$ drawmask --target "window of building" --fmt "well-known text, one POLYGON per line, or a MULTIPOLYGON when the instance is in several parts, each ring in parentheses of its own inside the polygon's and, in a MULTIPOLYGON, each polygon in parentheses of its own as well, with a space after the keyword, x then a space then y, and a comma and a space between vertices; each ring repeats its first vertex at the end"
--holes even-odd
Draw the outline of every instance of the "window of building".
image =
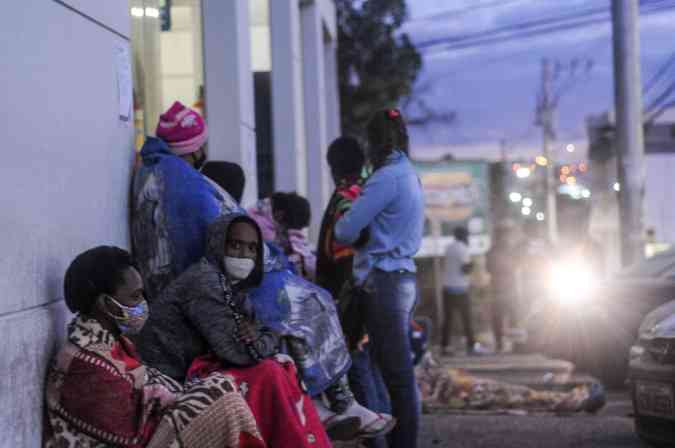
POLYGON ((129 0, 129 5, 132 24, 133 69, 134 79, 134 108, 137 149, 142 145, 145 135, 154 135, 159 116, 177 100, 189 107, 193 107, 203 113, 204 84, 202 38, 201 0, 129 0))

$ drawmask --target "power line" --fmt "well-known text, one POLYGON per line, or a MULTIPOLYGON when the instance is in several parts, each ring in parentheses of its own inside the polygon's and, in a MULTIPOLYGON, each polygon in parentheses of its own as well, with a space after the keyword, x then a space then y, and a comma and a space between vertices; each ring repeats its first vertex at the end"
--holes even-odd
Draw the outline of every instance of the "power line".
POLYGON ((675 80, 669 84, 656 99, 653 100, 645 109, 645 113, 650 113, 666 101, 672 94, 675 90, 675 80))
POLYGON ((646 95, 668 71, 668 70, 675 62, 675 50, 667 59, 665 63, 660 67, 645 85, 643 89, 643 95, 646 95))
POLYGON ((496 1, 481 3, 470 7, 445 11, 422 17, 408 20, 406 24, 418 23, 419 22, 434 21, 450 17, 457 17, 483 9, 495 7, 502 7, 507 5, 524 1, 525 0, 498 0, 496 1))
MULTIPOLYGON (((489 43, 513 40, 514 38, 535 36, 602 23, 609 21, 609 11, 603 8, 593 8, 580 13, 571 14, 561 17, 549 18, 501 27, 483 32, 470 34, 462 36, 454 36, 437 39, 419 44, 422 50, 444 44, 449 44, 442 49, 455 49, 470 48, 475 43, 477 47, 485 43, 489 43), (542 28, 546 24, 555 25, 548 28, 542 28), (597 15, 607 16, 600 18, 591 18, 597 15), (510 33, 504 36, 500 36, 505 33, 510 33)), ((671 3, 663 5, 664 0, 654 0, 650 2, 644 1, 643 15, 649 15, 653 13, 673 8, 675 4, 671 3)))
MULTIPOLYGON (((479 33, 473 34, 470 37, 437 39, 433 44, 429 43, 426 48, 434 47, 445 44, 443 48, 437 50, 437 52, 473 48, 498 43, 504 43, 528 37, 536 37, 547 34, 581 28, 608 22, 609 17, 601 18, 589 18, 568 23, 564 23, 554 26, 543 28, 541 24, 528 26, 535 29, 510 33, 504 36, 500 36, 504 31, 479 33)), ((646 16, 661 12, 675 8, 675 3, 661 4, 654 4, 648 3, 647 5, 652 7, 643 9, 642 14, 646 16)), ((512 25, 513 31, 517 31, 523 27, 520 25, 512 25)), ((549 22, 553 19, 545 19, 549 22)), ((657 3, 664 3, 662 0, 657 3)))
POLYGON ((575 19, 582 18, 597 14, 608 13, 607 8, 591 8, 584 11, 555 17, 551 17, 497 27, 490 30, 454 36, 447 36, 417 43, 415 45, 417 49, 423 49, 447 43, 458 43, 473 39, 483 38, 495 35, 498 35, 513 31, 523 30, 575 19))

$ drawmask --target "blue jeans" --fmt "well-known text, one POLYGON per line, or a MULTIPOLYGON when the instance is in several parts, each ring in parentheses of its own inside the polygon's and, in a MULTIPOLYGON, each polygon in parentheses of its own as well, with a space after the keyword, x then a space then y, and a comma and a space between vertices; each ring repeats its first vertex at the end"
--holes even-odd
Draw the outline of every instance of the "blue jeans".
MULTIPOLYGON (((391 413, 391 408, 387 391, 379 369, 375 364, 370 362, 369 347, 367 343, 363 351, 356 351, 352 352, 352 365, 349 371, 350 386, 357 401, 362 405, 373 411, 381 413, 391 413)), ((384 437, 377 437, 379 438, 364 440, 364 445, 369 448, 386 448, 387 444, 384 437)))
POLYGON ((375 268, 371 276, 373 293, 367 300, 366 309, 366 328, 370 341, 372 358, 380 370, 390 398, 393 416, 397 418, 398 422, 395 429, 389 434, 390 448, 416 448, 420 415, 420 405, 411 352, 410 335, 410 323, 417 299, 416 274, 405 271, 386 272, 375 268))

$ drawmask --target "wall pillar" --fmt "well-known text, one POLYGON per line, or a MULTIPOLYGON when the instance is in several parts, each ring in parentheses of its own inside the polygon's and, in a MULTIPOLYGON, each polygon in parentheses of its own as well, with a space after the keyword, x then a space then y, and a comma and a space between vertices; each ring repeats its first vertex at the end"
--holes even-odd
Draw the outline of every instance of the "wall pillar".
POLYGON ((310 227, 310 238, 314 240, 318 239, 322 217, 330 192, 330 176, 325 157, 328 143, 328 117, 326 87, 325 79, 326 73, 324 59, 324 31, 319 8, 315 1, 304 5, 301 9, 303 60, 304 115, 306 135, 307 161, 307 182, 310 187, 306 195, 312 207, 312 217, 310 227))
POLYGON ((307 161, 303 107, 303 65, 301 42, 300 9, 298 0, 269 0, 271 38, 272 80, 272 107, 275 187, 276 191, 295 191, 304 197, 307 193, 307 161))
POLYGON ((246 176, 246 186, 242 200, 243 205, 252 204, 257 198, 257 181, 254 106, 253 77, 251 66, 250 32, 249 25, 249 6, 247 1, 202 0, 204 63, 206 112, 209 129, 208 157, 212 160, 223 160, 241 164, 246 176))

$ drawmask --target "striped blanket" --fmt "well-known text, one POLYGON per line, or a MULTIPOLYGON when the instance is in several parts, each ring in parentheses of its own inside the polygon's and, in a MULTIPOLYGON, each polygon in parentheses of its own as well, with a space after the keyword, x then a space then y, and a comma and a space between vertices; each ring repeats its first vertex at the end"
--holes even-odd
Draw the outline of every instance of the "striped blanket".
POLYGON ((77 316, 69 326, 67 342, 54 360, 48 372, 46 394, 46 415, 43 445, 48 448, 84 448, 108 446, 132 447, 255 448, 265 447, 254 418, 231 376, 215 373, 184 385, 141 363, 131 342, 123 337, 118 338, 103 328, 96 320, 77 316))

